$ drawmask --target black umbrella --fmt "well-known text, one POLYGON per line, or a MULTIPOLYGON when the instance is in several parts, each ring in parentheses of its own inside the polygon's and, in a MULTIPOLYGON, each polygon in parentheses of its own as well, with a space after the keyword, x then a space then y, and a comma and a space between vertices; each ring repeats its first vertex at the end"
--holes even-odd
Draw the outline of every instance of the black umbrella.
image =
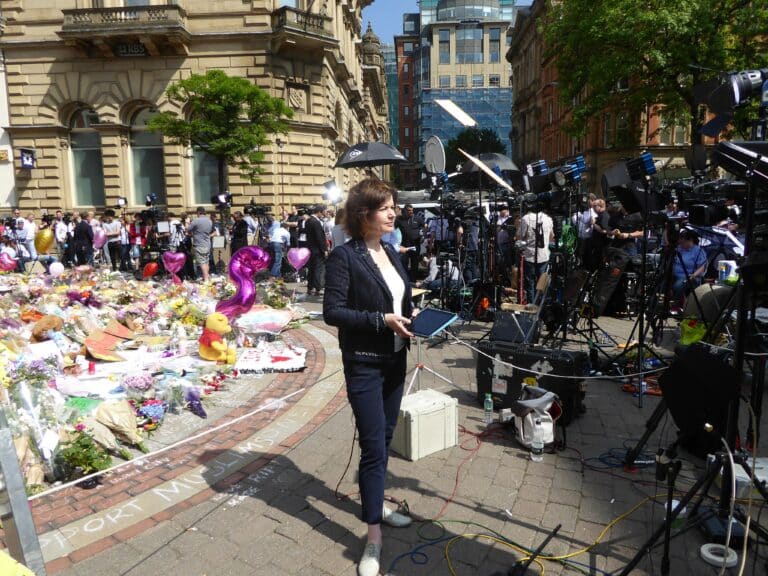
POLYGON ((335 166, 344 168, 367 167, 402 163, 407 161, 403 154, 394 147, 388 144, 381 142, 368 142, 356 144, 347 149, 338 160, 335 166))
MULTIPOLYGON (((518 168, 511 159, 504 155, 499 153, 482 153, 476 156, 476 158, 481 161, 492 170, 519 172, 518 168)), ((481 169, 471 160, 464 163, 461 169, 461 173, 473 172, 477 172, 481 169)))

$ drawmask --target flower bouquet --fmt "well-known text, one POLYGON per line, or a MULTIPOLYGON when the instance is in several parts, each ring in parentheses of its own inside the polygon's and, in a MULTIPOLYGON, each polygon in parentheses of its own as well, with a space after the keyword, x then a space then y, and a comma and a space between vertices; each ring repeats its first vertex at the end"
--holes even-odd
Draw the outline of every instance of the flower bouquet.
POLYGON ((127 443, 135 446, 144 453, 150 452, 144 443, 143 438, 137 428, 135 412, 127 400, 123 400, 116 402, 104 402, 98 406, 94 412, 93 417, 108 428, 120 439, 127 443))
POLYGON ((137 416, 141 419, 140 424, 145 431, 151 431, 156 429, 162 421, 164 417, 168 407, 164 401, 157 399, 148 399, 143 401, 140 405, 136 406, 136 410, 137 416))
POLYGON ((112 464, 111 456, 98 444, 87 430, 85 424, 79 423, 75 428, 70 440, 62 444, 58 456, 65 464, 67 469, 67 478, 73 480, 92 473, 109 468, 112 464))
POLYGON ((151 373, 144 371, 136 373, 124 375, 121 379, 121 384, 129 398, 142 399, 153 397, 154 393, 153 387, 154 383, 154 378, 151 373))

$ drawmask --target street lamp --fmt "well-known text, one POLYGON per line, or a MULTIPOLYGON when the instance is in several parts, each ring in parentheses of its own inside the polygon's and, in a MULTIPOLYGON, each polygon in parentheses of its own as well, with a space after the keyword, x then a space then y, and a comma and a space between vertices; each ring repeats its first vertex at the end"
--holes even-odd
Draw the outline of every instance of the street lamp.
POLYGON ((283 210, 287 209, 285 205, 284 186, 283 159, 283 150, 286 143, 282 139, 278 138, 275 141, 278 148, 279 154, 279 160, 280 182, 281 205, 283 210))

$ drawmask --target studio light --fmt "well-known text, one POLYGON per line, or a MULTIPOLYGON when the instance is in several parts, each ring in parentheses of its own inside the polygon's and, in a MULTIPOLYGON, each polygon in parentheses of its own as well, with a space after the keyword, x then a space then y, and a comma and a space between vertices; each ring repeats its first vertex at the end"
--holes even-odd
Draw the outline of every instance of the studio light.
POLYGON ((328 181, 323 184, 324 191, 323 196, 329 203, 334 204, 338 203, 342 197, 342 192, 336 183, 334 179, 328 181))
POLYGON ((228 193, 223 193, 221 194, 215 195, 211 197, 211 203, 216 205, 220 207, 227 206, 231 205, 232 199, 232 195, 228 193))
POLYGON ((146 195, 145 200, 145 204, 147 207, 151 207, 155 205, 157 202, 157 195, 153 193, 151 193, 146 195))
POLYGON ((644 177, 655 174, 657 170, 651 153, 645 152, 637 158, 631 159, 626 162, 626 166, 631 180, 640 181, 644 179, 644 177))
POLYGON ((478 124, 473 118, 451 100, 441 99, 437 99, 433 102, 437 104, 461 124, 466 127, 474 127, 478 124))
POLYGON ((548 166, 545 160, 539 160, 526 165, 526 172, 530 178, 531 177, 547 174, 549 170, 548 166))
POLYGON ((125 207, 128 203, 128 199, 125 197, 118 197, 117 200, 117 206, 121 208, 125 207))

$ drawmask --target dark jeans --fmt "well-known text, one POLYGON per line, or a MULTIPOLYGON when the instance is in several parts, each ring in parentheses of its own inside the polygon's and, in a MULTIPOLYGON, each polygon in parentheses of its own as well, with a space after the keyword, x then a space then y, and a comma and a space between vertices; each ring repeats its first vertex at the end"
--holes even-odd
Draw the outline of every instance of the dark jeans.
POLYGON ((308 292, 314 290, 324 290, 325 274, 325 257, 324 253, 318 251, 312 250, 308 266, 308 292))
POLYGON ((344 361, 344 368, 348 398, 353 411, 358 432, 360 449, 359 482, 362 506, 362 520, 368 524, 381 524, 384 499, 384 482, 387 468, 389 447, 397 421, 403 390, 406 366, 406 349, 404 348, 394 356, 393 362, 382 364, 371 364, 349 361, 344 361))
POLYGON ((121 260, 121 245, 119 241, 114 242, 108 242, 107 246, 108 246, 109 255, 111 263, 111 267, 113 271, 118 270, 121 260))
POLYGON ((548 262, 539 263, 535 264, 526 260, 524 264, 524 287, 526 295, 527 303, 533 303, 535 295, 537 282, 542 273, 548 271, 548 262))

